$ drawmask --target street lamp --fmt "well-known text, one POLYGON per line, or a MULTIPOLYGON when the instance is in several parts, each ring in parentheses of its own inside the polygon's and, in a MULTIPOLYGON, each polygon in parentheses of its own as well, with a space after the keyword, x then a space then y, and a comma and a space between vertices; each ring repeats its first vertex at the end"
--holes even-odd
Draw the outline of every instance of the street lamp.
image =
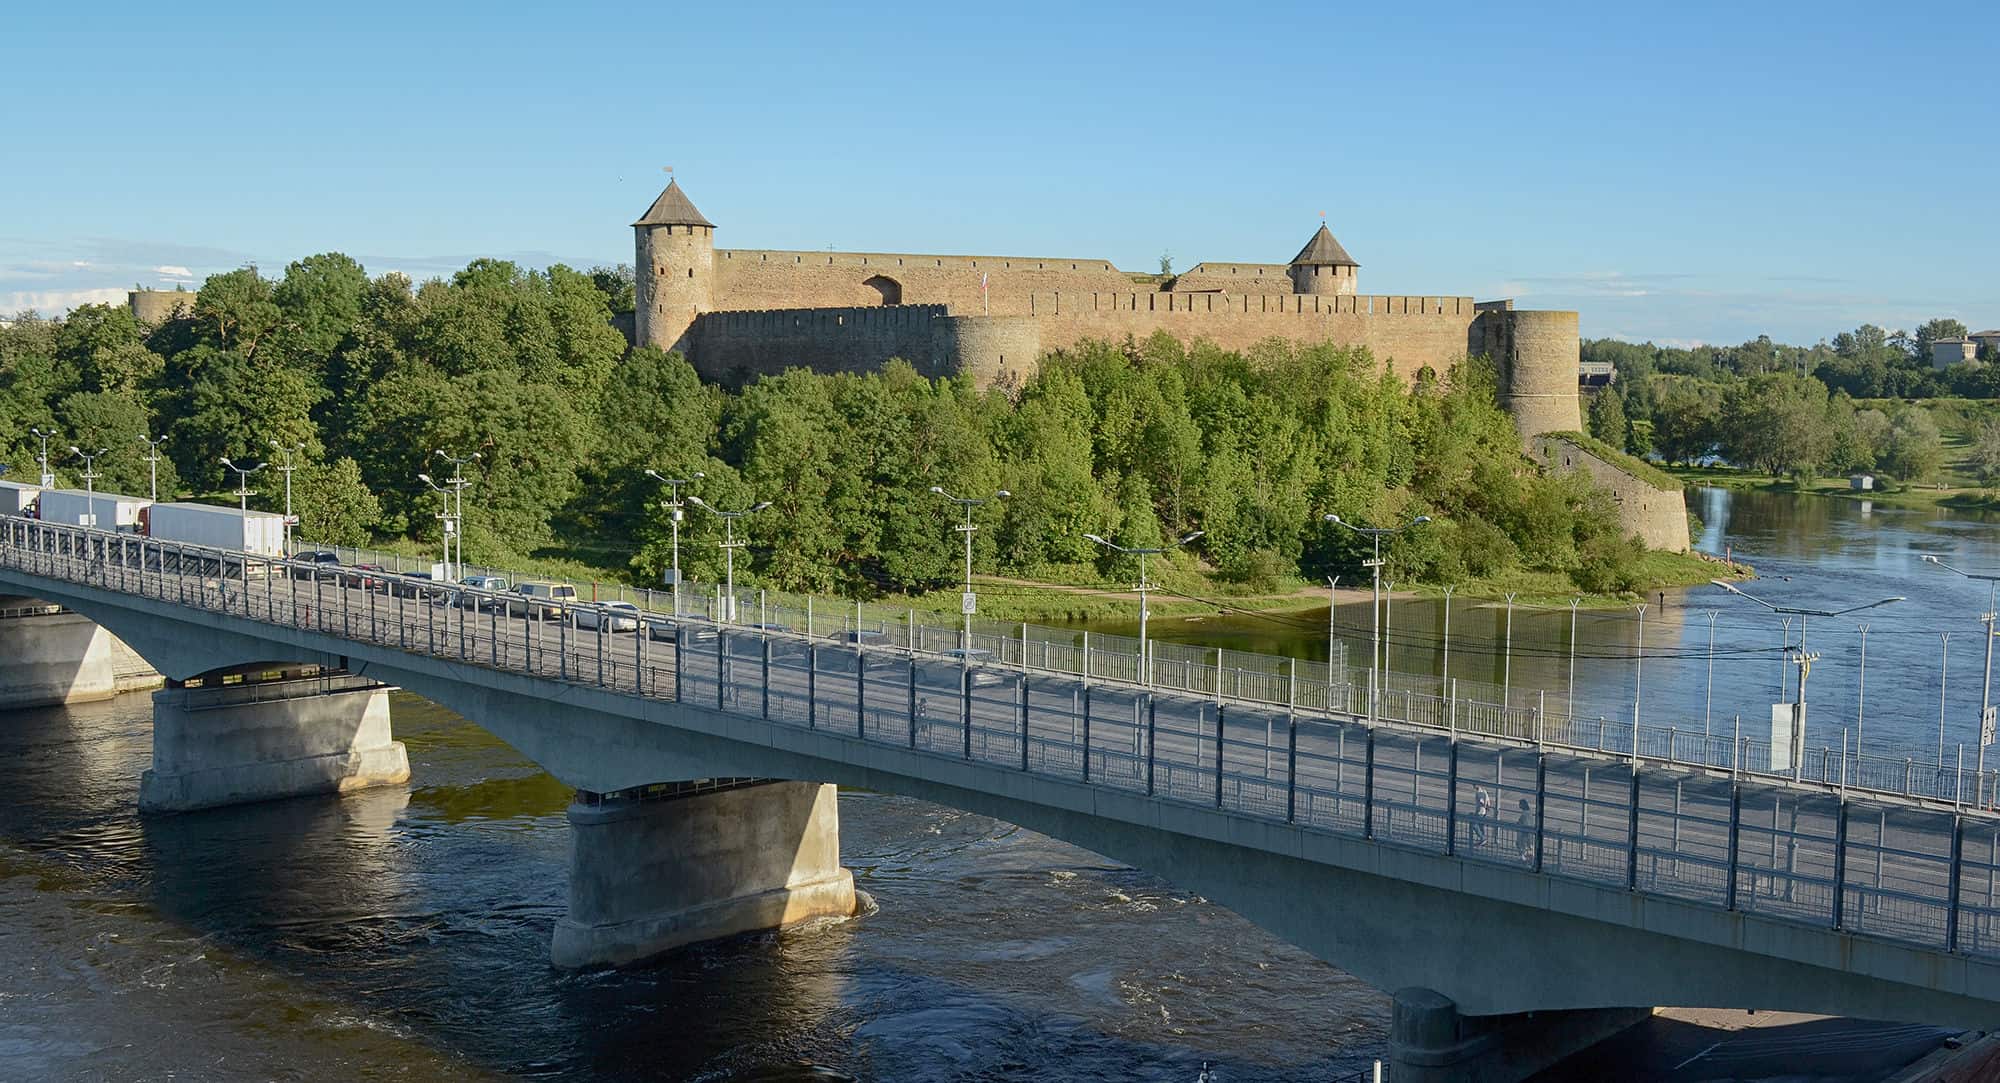
POLYGON ((464 458, 454 456, 441 449, 433 451, 433 457, 442 459, 452 466, 452 473, 443 484, 452 491, 448 499, 453 503, 451 519, 456 528, 457 548, 457 577, 462 579, 465 532, 465 520, 463 498, 464 491, 470 484, 470 480, 464 476, 464 467, 481 459, 482 455, 478 451, 464 458))
POLYGON ((225 467, 239 474, 239 487, 235 493, 239 498, 239 510, 247 515, 247 497, 256 494, 247 489, 247 479, 250 474, 263 468, 268 463, 260 463, 247 466, 239 466, 228 457, 224 456, 219 460, 225 467))
POLYGON ((441 536, 443 548, 442 581, 455 583, 458 577, 453 574, 452 555, 453 538, 456 534, 456 523, 452 513, 451 490, 438 484, 429 474, 420 472, 417 476, 427 487, 441 495, 442 511, 435 516, 441 521, 441 536))
MULTIPOLYGON (((95 471, 94 464, 96 459, 107 453, 106 449, 101 448, 94 452, 85 452, 75 446, 70 446, 71 453, 84 461, 85 467, 81 476, 86 482, 86 521, 83 525, 91 527, 97 527, 96 507, 94 497, 94 481, 102 475, 95 471)), ((114 527, 117 525, 114 517, 114 527)))
POLYGON ((283 551, 288 558, 291 552, 291 533, 294 520, 292 501, 292 476, 296 468, 292 460, 293 453, 302 453, 305 447, 302 442, 291 446, 280 445, 276 440, 267 440, 268 444, 283 455, 283 465, 277 467, 285 476, 284 542, 283 551))
POLYGON ((1793 707, 1795 717, 1790 749, 1795 776, 1803 754, 1805 731, 1805 683, 1816 655, 1807 652, 1807 619, 1812 616, 1835 617, 1906 600, 1903 596, 1895 596, 1838 609, 1778 605, 1747 593, 1725 580, 1711 580, 1714 585, 1757 604, 1776 614, 1795 615, 1800 618, 1801 640, 1798 652, 1789 660, 1800 667, 1801 680, 1793 707))
POLYGON ((1205 530, 1198 530, 1179 538, 1166 546, 1147 548, 1121 546, 1095 534, 1084 533, 1085 538, 1109 550, 1139 557, 1139 582, 1136 587, 1140 597, 1139 647, 1140 683, 1151 684, 1151 670, 1147 638, 1147 627, 1149 614, 1148 593, 1155 585, 1148 580, 1146 572, 1147 557, 1166 553, 1205 535, 1205 530))
POLYGON ((681 580, 679 558, 679 528, 684 516, 684 503, 680 497, 680 486, 705 478, 705 472, 694 471, 690 477, 685 479, 667 478, 650 468, 645 471, 646 475, 670 487, 670 499, 662 506, 669 509, 672 533, 672 589, 673 615, 680 616, 679 591, 681 580))
POLYGON ((1369 696, 1370 723, 1376 722, 1378 690, 1381 680, 1382 649, 1381 640, 1381 543, 1383 536, 1393 537, 1417 525, 1431 522, 1430 516, 1418 516, 1402 526, 1393 528, 1363 527, 1344 521, 1336 514, 1330 513, 1324 516, 1325 521, 1344 527, 1372 540, 1374 557, 1362 563, 1372 570, 1374 596, 1371 615, 1371 686, 1369 696))
POLYGON ((149 464, 150 478, 149 498, 157 503, 158 497, 157 479, 158 475, 158 465, 161 460, 160 447, 168 438, 164 436, 154 438, 143 434, 138 438, 149 447, 149 452, 142 458, 149 464))
POLYGON ((964 536, 964 587, 961 607, 964 620, 961 649, 970 651, 972 643, 972 622, 976 606, 976 599, 972 584, 972 553, 973 533, 978 529, 973 520, 974 510, 994 500, 1010 498, 1011 494, 1008 490, 998 490, 989 498, 967 498, 954 496, 935 484, 929 491, 959 505, 964 512, 964 522, 953 528, 964 536))
POLYGON ((1980 619, 1986 625, 1984 675, 1982 686, 1981 727, 1976 778, 1983 778, 1985 748, 1993 739, 1993 708, 1991 704, 1991 684, 1994 640, 1996 632, 1996 593, 2000 593, 2000 574, 1972 572, 1947 564, 1935 556, 1925 555, 1923 561, 1970 579, 1989 582, 1989 605, 1980 619))
POLYGON ((55 488, 54 475, 49 463, 48 450, 49 441, 58 435, 53 430, 45 432, 38 427, 31 427, 30 432, 40 440, 41 450, 37 459, 40 469, 40 486, 45 489, 55 488))
POLYGON ((733 525, 736 520, 765 510, 772 506, 770 501, 759 502, 745 509, 726 511, 715 507, 702 500, 699 496, 689 495, 688 502, 721 518, 725 525, 725 538, 718 546, 724 550, 726 565, 726 602, 723 613, 718 615, 718 621, 728 621, 734 618, 736 606, 733 576, 733 556, 736 549, 746 547, 748 541, 740 542, 733 537, 733 525))

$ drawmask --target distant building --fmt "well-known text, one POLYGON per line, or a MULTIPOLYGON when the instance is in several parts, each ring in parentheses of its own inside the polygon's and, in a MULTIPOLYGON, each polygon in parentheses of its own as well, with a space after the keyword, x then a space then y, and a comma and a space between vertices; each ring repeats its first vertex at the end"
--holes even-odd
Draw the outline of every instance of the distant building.
POLYGON ((143 289, 128 291, 128 304, 135 318, 143 325, 152 326, 174 318, 192 315, 196 293, 177 288, 171 291, 143 289))
POLYGON ((2000 329, 1974 332, 1967 336, 1976 346, 1980 352, 1989 353, 2000 353, 2000 329))
POLYGON ((1975 359, 1978 351, 1978 344, 1970 337, 1954 337, 1935 340, 1931 343, 1932 362, 1935 369, 1942 370, 1952 365, 1971 361, 1975 359))
POLYGON ((1616 380, 1615 363, 1607 361, 1580 361, 1579 366, 1579 387, 1594 389, 1608 386, 1616 380))
POLYGON ((1872 474, 1857 474, 1850 477, 1850 489, 1858 491, 1873 491, 1876 480, 1872 474))

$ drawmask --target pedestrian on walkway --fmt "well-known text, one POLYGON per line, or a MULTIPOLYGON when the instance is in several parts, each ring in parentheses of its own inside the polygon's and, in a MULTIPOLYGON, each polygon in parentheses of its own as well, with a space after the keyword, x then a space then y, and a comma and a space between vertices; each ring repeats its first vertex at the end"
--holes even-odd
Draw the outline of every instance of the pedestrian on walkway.
POLYGON ((1533 865, 1535 856, 1535 821, 1530 800, 1524 797, 1519 800, 1516 822, 1516 845, 1523 863, 1533 865))
POLYGON ((1492 819, 1495 813, 1494 803, 1488 791, 1482 786, 1476 788, 1475 808, 1471 832, 1471 840, 1474 847, 1484 846, 1488 837, 1488 821, 1492 819))

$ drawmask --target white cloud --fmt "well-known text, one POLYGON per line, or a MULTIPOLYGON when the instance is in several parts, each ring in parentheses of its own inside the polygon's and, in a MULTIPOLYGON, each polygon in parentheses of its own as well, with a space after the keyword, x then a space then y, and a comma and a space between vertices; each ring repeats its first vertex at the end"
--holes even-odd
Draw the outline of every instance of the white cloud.
POLYGON ((84 304, 125 304, 128 292, 122 288, 86 288, 69 290, 15 291, 0 295, 0 312, 15 313, 33 310, 45 316, 54 316, 84 304))
POLYGON ((155 273, 165 278, 187 280, 191 281, 193 277, 193 272, 185 266, 171 265, 162 265, 154 268, 155 273))

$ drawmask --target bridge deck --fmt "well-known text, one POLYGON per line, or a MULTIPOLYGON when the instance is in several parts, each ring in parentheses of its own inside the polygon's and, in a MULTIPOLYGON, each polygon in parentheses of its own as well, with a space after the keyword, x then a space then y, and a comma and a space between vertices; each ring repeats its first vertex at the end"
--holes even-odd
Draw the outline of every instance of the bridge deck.
POLYGON ((0 568, 548 680, 596 686, 636 697, 703 704, 718 710, 1111 789, 1354 838, 1974 957, 2000 958, 2000 818, 1932 800, 1746 770, 1739 755, 1730 769, 1575 748, 1561 726, 1531 737, 1458 729, 1459 717, 1369 722, 1356 713, 1182 692, 1035 667, 974 664, 946 654, 645 612, 641 631, 605 632, 608 614, 586 603, 559 620, 541 620, 492 594, 370 571, 371 587, 320 578, 311 566, 10 518, 0 521, 0 568), (599 613, 598 629, 576 627, 577 609, 599 613))

